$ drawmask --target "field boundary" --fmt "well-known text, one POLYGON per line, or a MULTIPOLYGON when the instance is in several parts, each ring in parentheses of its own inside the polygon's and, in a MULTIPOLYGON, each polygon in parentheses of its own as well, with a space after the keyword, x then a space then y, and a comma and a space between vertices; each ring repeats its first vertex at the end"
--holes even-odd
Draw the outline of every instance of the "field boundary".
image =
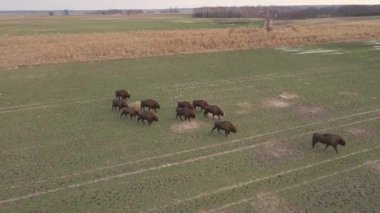
MULTIPOLYGON (((338 171, 335 172, 331 174, 321 176, 317 178, 310 180, 303 181, 299 184, 295 184, 285 187, 273 191, 273 193, 276 193, 284 191, 293 189, 299 187, 311 184, 312 183, 317 182, 324 179, 350 172, 363 167, 371 163, 372 162, 368 161, 362 164, 338 171)), ((222 210, 227 209, 233 206, 239 205, 243 203, 252 201, 256 198, 254 197, 250 197, 248 198, 242 199, 238 201, 229 203, 222 206, 216 208, 203 211, 202 212, 206 213, 217 212, 222 210)), ((373 162, 379 162, 380 160, 376 160, 373 162)), ((268 194, 267 192, 263 195, 268 194)))
MULTIPOLYGON (((69 189, 77 188, 88 185, 93 184, 100 182, 104 182, 125 177, 130 176, 136 175, 151 171, 159 171, 163 169, 181 165, 187 164, 220 156, 224 155, 252 149, 265 144, 273 141, 268 141, 243 147, 227 151, 212 154, 200 157, 172 163, 166 163, 159 166, 152 167, 123 173, 117 175, 113 175, 100 178, 89 181, 76 184, 72 184, 67 186, 34 193, 23 196, 8 199, 4 200, 0 200, 0 204, 3 204, 17 201, 40 196, 42 195, 69 189)), ((335 159, 339 159, 348 157, 357 154, 380 148, 380 146, 377 146, 370 149, 367 149, 349 154, 341 157, 329 159, 315 164, 310 164, 304 168, 312 167, 309 165, 318 165, 324 162, 329 162, 335 159)), ((373 118, 362 120, 339 126, 317 130, 318 131, 343 127, 371 121, 375 120, 380 119, 380 116, 373 118)), ((175 205, 191 200, 198 199, 199 194, 195 197, 177 201, 176 200, 175 205)), ((316 131, 311 131, 309 132, 300 134, 286 138, 289 139, 304 136, 316 131)), ((296 171, 301 169, 292 169, 278 174, 275 176, 279 175, 289 173, 288 171, 296 171)), ((265 179, 272 177, 270 176, 264 178, 265 179)), ((236 185, 242 185, 242 183, 240 183, 236 185)), ((243 186, 248 184, 244 183, 243 186)), ((206 193, 207 195, 210 193, 206 193)))

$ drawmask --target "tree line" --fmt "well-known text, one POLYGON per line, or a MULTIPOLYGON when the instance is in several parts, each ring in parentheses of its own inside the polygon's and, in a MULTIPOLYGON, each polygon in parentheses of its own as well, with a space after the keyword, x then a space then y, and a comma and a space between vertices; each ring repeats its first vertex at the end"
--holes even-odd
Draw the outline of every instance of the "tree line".
POLYGON ((336 6, 256 6, 234 7, 207 7, 195 8, 193 11, 193 17, 204 18, 260 18, 283 19, 301 19, 310 18, 333 17, 356 16, 373 16, 380 15, 380 5, 338 5, 336 6))

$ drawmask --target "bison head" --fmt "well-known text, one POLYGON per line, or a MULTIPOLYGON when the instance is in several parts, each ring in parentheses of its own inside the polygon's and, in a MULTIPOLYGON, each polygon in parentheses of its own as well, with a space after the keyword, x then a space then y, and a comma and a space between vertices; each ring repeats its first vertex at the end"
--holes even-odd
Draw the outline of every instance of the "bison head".
POLYGON ((339 143, 343 146, 345 146, 346 143, 344 139, 340 139, 339 143))

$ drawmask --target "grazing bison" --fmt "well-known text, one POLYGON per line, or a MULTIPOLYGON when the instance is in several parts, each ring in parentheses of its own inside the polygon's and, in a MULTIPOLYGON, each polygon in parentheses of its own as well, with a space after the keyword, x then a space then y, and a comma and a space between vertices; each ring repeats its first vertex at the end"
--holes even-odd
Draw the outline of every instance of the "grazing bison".
POLYGON ((214 119, 214 116, 218 116, 218 117, 220 121, 220 116, 224 116, 224 112, 220 109, 221 108, 215 105, 211 105, 213 106, 209 106, 205 107, 204 112, 204 117, 205 117, 209 114, 207 113, 211 113, 213 116, 214 119))
POLYGON ((202 109, 200 110, 204 110, 207 106, 209 106, 208 102, 203 100, 193 100, 193 106, 195 111, 196 109, 196 107, 200 107, 202 109))
POLYGON ((191 118, 194 118, 195 120, 195 114, 193 110, 191 109, 186 107, 182 108, 181 107, 177 107, 176 110, 176 120, 178 117, 179 116, 181 120, 183 120, 182 117, 183 115, 186 121, 186 118, 189 122, 191 118))
POLYGON ((139 111, 139 110, 134 107, 130 107, 126 108, 123 108, 121 113, 120 118, 124 115, 127 119, 127 115, 129 115, 131 119, 136 117, 138 115, 139 111))
POLYGON ((116 99, 120 99, 125 100, 129 98, 131 98, 131 96, 126 90, 122 89, 123 90, 119 90, 115 91, 115 95, 116 99))
POLYGON ((346 143, 344 139, 343 140, 340 136, 333 134, 326 134, 314 133, 312 137, 312 147, 314 148, 316 143, 320 142, 321 143, 326 144, 326 148, 325 148, 326 150, 328 146, 332 146, 335 150, 338 155, 337 145, 341 144, 339 145, 345 146, 346 143))
POLYGON ((142 100, 141 103, 141 109, 142 111, 144 108, 144 111, 146 106, 149 110, 154 109, 157 113, 157 109, 160 109, 160 106, 157 101, 156 101, 152 99, 145 99, 147 100, 142 100))
POLYGON ((227 137, 227 135, 231 132, 235 133, 237 132, 236 128, 231 122, 227 121, 215 121, 213 129, 211 130, 211 134, 216 128, 219 133, 221 131, 219 130, 224 130, 227 137))
POLYGON ((150 125, 153 121, 158 121, 158 117, 153 113, 149 111, 143 111, 138 114, 138 118, 137 123, 141 120, 143 124, 145 124, 144 121, 147 120, 150 125))
POLYGON ((188 108, 193 110, 194 109, 192 104, 190 102, 184 101, 182 102, 177 102, 177 108, 188 108))
POLYGON ((118 108, 119 110, 119 112, 122 108, 126 108, 128 107, 127 103, 122 100, 113 100, 112 103, 112 110, 118 108))

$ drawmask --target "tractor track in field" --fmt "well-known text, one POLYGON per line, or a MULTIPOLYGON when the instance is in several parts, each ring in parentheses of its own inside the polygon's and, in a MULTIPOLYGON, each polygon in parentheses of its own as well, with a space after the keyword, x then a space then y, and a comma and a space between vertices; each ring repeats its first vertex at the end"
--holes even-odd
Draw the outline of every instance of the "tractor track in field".
MULTIPOLYGON (((150 167, 118 174, 104 177, 80 183, 65 186, 48 190, 33 193, 22 196, 7 199, 3 200, 0 200, 0 204, 4 204, 35 197, 56 192, 77 188, 102 182, 118 179, 125 177, 137 175, 148 172, 155 171, 159 171, 166 168, 170 168, 175 166, 184 165, 195 162, 206 160, 217 157, 222 156, 229 154, 250 150, 263 145, 269 142, 273 142, 270 140, 268 141, 242 147, 231 150, 211 154, 195 158, 169 163, 165 163, 158 166, 150 167)), ((159 207, 159 209, 178 204, 214 194, 249 184, 251 184, 252 181, 255 182, 263 180, 270 178, 275 175, 269 176, 253 180, 243 183, 235 184, 232 186, 222 188, 213 192, 209 192, 200 194, 194 197, 183 199, 185 200, 179 200, 173 203, 163 206, 159 207)), ((380 116, 362 120, 357 121, 334 127, 326 128, 295 135, 285 139, 291 139, 308 135, 316 131, 322 131, 332 129, 340 128, 353 125, 372 121, 380 119, 380 116)), ((372 148, 352 153, 341 157, 329 159, 315 164, 311 164, 297 169, 293 169, 282 172, 276 175, 275 176, 292 172, 308 168, 317 165, 339 159, 344 158, 361 153, 380 148, 380 145, 372 148)))
POLYGON ((375 146, 377 147, 374 147, 355 152, 342 156, 329 159, 316 163, 310 164, 300 167, 283 171, 278 173, 249 180, 245 182, 242 182, 235 184, 219 188, 219 189, 213 191, 205 192, 199 194, 191 197, 179 200, 177 200, 171 203, 161 206, 145 210, 142 211, 144 212, 150 212, 164 209, 169 207, 173 207, 181 204, 187 202, 195 200, 213 195, 238 188, 240 188, 248 185, 266 180, 272 178, 276 177, 280 175, 284 175, 303 170, 307 169, 321 165, 334 161, 350 157, 358 154, 365 153, 370 151, 375 150, 380 148, 380 146, 375 146))
MULTIPOLYGON (((104 170, 109 169, 117 168, 140 163, 163 159, 184 154, 215 148, 231 145, 243 143, 248 142, 252 142, 250 140, 280 133, 288 132, 294 130, 300 129, 317 125, 330 122, 338 121, 346 119, 363 115, 375 113, 380 112, 380 109, 371 110, 362 112, 329 119, 325 121, 319 121, 303 125, 296 126, 294 127, 276 130, 255 135, 243 138, 236 139, 216 144, 209 145, 197 147, 190 149, 165 154, 156 156, 148 157, 136 160, 129 161, 113 165, 95 168, 73 173, 72 174, 55 177, 51 179, 64 179, 91 173, 104 170)), ((34 146, 31 148, 39 148, 43 147, 42 145, 40 146, 34 146)), ((38 181, 39 183, 43 182, 47 182, 47 180, 43 181, 38 181)), ((22 149, 25 150, 27 147, 22 149)))
MULTIPOLYGON (((284 191, 290 190, 295 188, 311 184, 312 183, 316 182, 332 177, 346 173, 351 172, 366 166, 374 162, 380 162, 380 160, 376 160, 371 162, 370 161, 364 162, 366 163, 361 164, 345 169, 334 172, 330 174, 321 176, 317 178, 315 178, 311 180, 302 181, 301 183, 292 185, 275 190, 273 193, 278 193, 284 191)), ((219 207, 207 210, 201 211, 205 213, 218 212, 230 208, 234 206, 240 205, 240 204, 253 201, 256 197, 254 196, 252 197, 246 198, 233 202, 224 205, 219 207)))
MULTIPOLYGON (((135 164, 157 160, 168 158, 174 156, 179 156, 184 154, 216 148, 231 145, 244 143, 253 142, 248 140, 250 140, 272 135, 280 133, 288 132, 294 130, 301 129, 306 127, 310 127, 321 124, 329 122, 333 122, 342 120, 363 115, 375 113, 380 112, 380 109, 371 110, 362 112, 329 119, 325 121, 319 121, 307 124, 284 129, 276 130, 247 137, 228 141, 216 144, 209 145, 197 147, 190 149, 165 154, 156 156, 148 157, 136 160, 128 161, 122 163, 106 166, 90 169, 83 171, 73 173, 68 175, 64 175, 56 177, 52 177, 50 180, 59 179, 65 179, 96 172, 104 170, 117 168, 135 164)), ((50 181, 48 180, 40 180, 35 183, 44 183, 50 181)), ((44 146, 34 146, 31 148, 40 148, 44 146)), ((15 188, 23 187, 28 186, 24 184, 15 188)))

